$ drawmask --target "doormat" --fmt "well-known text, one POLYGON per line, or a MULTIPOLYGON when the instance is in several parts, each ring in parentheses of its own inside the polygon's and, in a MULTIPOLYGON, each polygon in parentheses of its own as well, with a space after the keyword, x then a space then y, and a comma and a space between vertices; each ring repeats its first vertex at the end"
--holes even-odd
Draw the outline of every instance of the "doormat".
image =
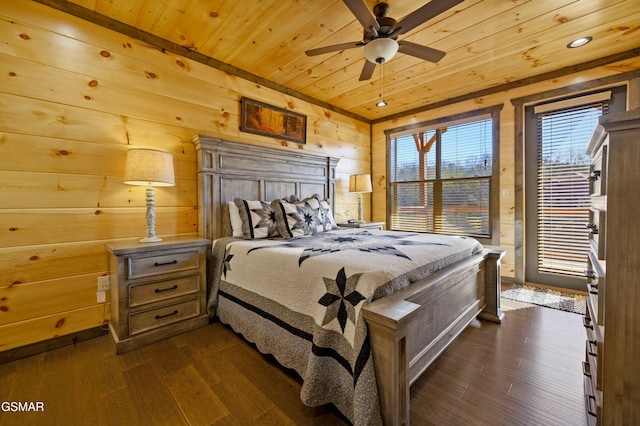
POLYGON ((583 315, 586 313, 586 299, 585 295, 567 293, 546 288, 533 287, 513 284, 508 289, 501 291, 501 298, 512 300, 519 302, 542 306, 583 315))

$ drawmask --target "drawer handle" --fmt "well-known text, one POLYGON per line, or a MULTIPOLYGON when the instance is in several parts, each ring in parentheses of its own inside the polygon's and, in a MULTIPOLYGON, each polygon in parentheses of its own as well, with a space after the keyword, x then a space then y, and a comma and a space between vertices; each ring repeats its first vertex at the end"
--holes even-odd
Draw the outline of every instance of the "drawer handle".
POLYGON ((176 260, 174 260, 170 262, 161 263, 157 263, 159 262, 154 263, 154 266, 158 267, 160 266, 173 265, 178 263, 178 261, 176 260))
POLYGON ((175 290, 179 287, 177 286, 179 285, 175 284, 171 287, 162 289, 157 288, 153 291, 156 293, 158 293, 175 290))
POLYGON ((586 328, 593 330, 593 326, 590 321, 590 319, 585 316, 584 318, 583 316, 583 326, 586 328))
POLYGON ((599 170, 593 170, 591 175, 588 178, 588 180, 592 182, 597 180, 600 176, 601 175, 601 171, 599 170))
POLYGON ((586 362, 582 362, 582 367, 583 375, 587 377, 591 377, 591 374, 589 370, 589 364, 586 362))
POLYGON ((157 320, 172 316, 178 314, 178 310, 174 310, 174 311, 168 314, 162 315, 156 315, 155 318, 157 320))
POLYGON ((593 270, 584 270, 584 276, 589 279, 594 279, 596 278, 595 274, 593 270))

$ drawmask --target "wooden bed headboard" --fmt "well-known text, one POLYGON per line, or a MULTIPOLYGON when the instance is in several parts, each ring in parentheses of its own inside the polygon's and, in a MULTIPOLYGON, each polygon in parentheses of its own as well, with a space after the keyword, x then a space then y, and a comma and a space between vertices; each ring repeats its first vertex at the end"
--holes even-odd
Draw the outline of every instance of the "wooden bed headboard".
POLYGON ((222 237, 231 235, 227 203, 237 198, 266 201, 296 195, 300 200, 317 193, 330 201, 334 209, 335 181, 335 170, 339 158, 331 157, 241 143, 203 135, 195 135, 192 140, 195 146, 197 155, 198 203, 198 230, 201 237, 213 240, 222 237))

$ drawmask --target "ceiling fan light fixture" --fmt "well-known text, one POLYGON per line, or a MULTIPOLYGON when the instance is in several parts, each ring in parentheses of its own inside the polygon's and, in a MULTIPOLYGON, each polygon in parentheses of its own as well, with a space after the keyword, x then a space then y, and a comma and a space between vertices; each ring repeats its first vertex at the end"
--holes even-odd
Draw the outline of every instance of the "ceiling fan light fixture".
POLYGON ((396 40, 389 38, 378 38, 371 41, 364 46, 364 55, 368 61, 376 64, 380 64, 389 61, 397 53, 399 46, 396 40))

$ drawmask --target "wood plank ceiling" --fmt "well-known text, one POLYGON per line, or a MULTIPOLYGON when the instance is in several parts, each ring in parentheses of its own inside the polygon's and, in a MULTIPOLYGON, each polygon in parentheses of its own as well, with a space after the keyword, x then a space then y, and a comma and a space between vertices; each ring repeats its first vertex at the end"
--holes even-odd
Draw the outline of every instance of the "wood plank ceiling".
MULTIPOLYGON (((228 65, 227 70, 246 72, 258 81, 275 88, 371 121, 376 121, 450 101, 530 82, 540 75, 549 77, 614 59, 623 59, 640 54, 640 3, 636 0, 466 0, 398 38, 445 51, 447 55, 437 65, 398 52, 385 66, 384 95, 389 104, 383 108, 374 106, 380 95, 380 66, 370 81, 358 81, 365 60, 362 47, 311 57, 306 56, 304 50, 363 39, 363 28, 341 0, 70 0, 38 0, 90 20, 101 21, 105 17, 123 24, 115 28, 134 36, 137 29, 228 65), (594 41, 583 47, 571 50, 566 47, 569 42, 581 36, 592 36, 594 41)), ((426 0, 388 0, 390 7, 389 15, 399 20, 424 4, 426 0)), ((370 9, 378 1, 364 0, 370 9)))

